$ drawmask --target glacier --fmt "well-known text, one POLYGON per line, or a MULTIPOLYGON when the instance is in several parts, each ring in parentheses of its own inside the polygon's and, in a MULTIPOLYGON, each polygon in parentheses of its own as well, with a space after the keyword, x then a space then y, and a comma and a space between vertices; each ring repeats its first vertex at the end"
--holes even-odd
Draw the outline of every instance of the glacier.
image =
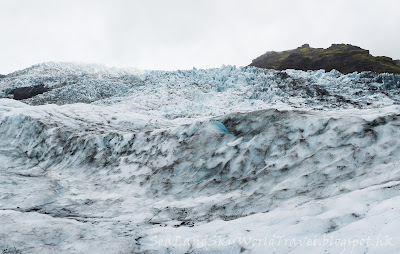
POLYGON ((336 71, 265 70, 252 67, 223 66, 219 68, 175 71, 162 71, 113 68, 97 65, 50 62, 36 65, 0 78, 0 237, 0 250, 4 253, 400 253, 400 247, 400 94, 400 75, 365 72, 344 75, 336 71), (49 88, 47 92, 22 101, 12 100, 15 88, 43 85, 49 88))

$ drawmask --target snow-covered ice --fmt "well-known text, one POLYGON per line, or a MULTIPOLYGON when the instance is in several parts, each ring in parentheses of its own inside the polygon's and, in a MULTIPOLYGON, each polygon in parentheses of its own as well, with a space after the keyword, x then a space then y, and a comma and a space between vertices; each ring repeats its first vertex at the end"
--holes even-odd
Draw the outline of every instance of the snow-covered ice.
POLYGON ((400 253, 400 75, 365 73, 341 74, 335 71, 277 71, 246 67, 225 66, 213 69, 166 72, 108 68, 103 66, 65 63, 44 63, 12 74, 0 80, 0 250, 4 253, 400 253), (41 85, 47 85, 51 91, 23 101, 11 100, 14 88, 41 85))

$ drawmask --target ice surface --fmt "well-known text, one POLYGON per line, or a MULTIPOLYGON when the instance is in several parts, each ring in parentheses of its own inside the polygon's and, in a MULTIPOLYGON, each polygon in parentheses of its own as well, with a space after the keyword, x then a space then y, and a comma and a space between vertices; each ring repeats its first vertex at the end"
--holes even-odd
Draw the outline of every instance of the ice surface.
POLYGON ((0 119, 0 226, 0 250, 5 253, 337 253, 400 253, 400 198, 400 114, 399 97, 400 75, 359 73, 343 75, 335 71, 276 71, 245 67, 224 66, 216 69, 167 72, 108 68, 103 66, 63 63, 45 63, 14 73, 1 80, 0 119), (13 88, 43 84, 53 89, 49 92, 21 102, 10 99, 13 88))

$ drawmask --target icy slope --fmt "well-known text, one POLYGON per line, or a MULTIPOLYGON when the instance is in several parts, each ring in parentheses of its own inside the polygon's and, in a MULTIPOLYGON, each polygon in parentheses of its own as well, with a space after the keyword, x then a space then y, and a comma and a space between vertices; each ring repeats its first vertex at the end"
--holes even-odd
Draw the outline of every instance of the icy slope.
MULTIPOLYGON (((399 217, 400 205, 400 108, 397 104, 398 76, 365 74, 340 75, 335 72, 264 71, 253 68, 224 67, 220 69, 167 72, 130 73, 136 82, 126 84, 130 89, 106 98, 93 97, 92 104, 76 103, 69 86, 85 86, 87 75, 98 84, 84 91, 115 89, 119 73, 114 81, 95 76, 90 68, 80 66, 88 74, 76 83, 59 87, 60 94, 44 94, 22 102, 0 98, 0 172, 1 176, 0 193, 0 246, 3 252, 42 253, 322 253, 396 253, 400 251, 399 217), (55 96, 63 99, 61 105, 38 105, 55 96), (315 94, 322 86, 330 95, 319 96, 315 94), (311 238, 315 245, 309 246, 303 243, 311 238), (360 242, 370 237, 370 243, 360 242), (314 94, 306 92, 313 88, 314 94), (347 100, 337 99, 339 95, 347 100)), ((41 69, 33 73, 23 72, 16 80, 40 80, 44 75, 64 77, 65 69, 73 68, 59 64, 61 70, 49 74, 41 69)), ((9 78, 2 85, 3 92, 19 85, 9 78)), ((111 69, 107 75, 120 71, 111 69)))
POLYGON ((130 88, 140 82, 137 77, 138 71, 131 69, 120 69, 110 68, 100 65, 77 64, 69 63, 55 63, 51 62, 32 66, 32 67, 10 74, 5 78, 0 81, 0 97, 10 97, 14 89, 22 87, 31 87, 38 86, 42 84, 51 89, 46 95, 45 100, 40 100, 36 103, 51 103, 62 104, 78 102, 83 102, 87 103, 106 98, 120 94, 124 94, 130 88))
POLYGON ((378 74, 367 72, 343 75, 336 71, 326 73, 322 70, 306 72, 291 70, 283 71, 265 70, 252 67, 244 67, 226 66, 216 69, 180 71, 173 72, 155 71, 140 72, 136 70, 107 68, 103 66, 93 65, 79 65, 63 63, 48 63, 37 65, 22 71, 16 72, 0 80, 0 97, 12 97, 12 91, 19 87, 29 87, 43 84, 53 90, 24 101, 29 104, 34 105, 54 103, 59 105, 80 102, 88 103, 92 102, 98 105, 118 105, 143 114, 155 114, 166 118, 209 116, 214 116, 234 112, 261 109, 275 105, 287 104, 299 108, 307 107, 324 109, 351 108, 371 108, 399 104, 400 75, 388 74, 378 74))

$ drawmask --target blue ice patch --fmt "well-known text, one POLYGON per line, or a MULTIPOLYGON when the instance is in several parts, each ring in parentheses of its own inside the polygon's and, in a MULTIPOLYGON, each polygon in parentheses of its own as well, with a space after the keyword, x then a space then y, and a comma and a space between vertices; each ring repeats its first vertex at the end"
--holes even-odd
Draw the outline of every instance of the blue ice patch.
POLYGON ((226 127, 221 122, 215 121, 211 121, 210 123, 216 127, 222 132, 227 134, 231 134, 230 133, 226 127))

